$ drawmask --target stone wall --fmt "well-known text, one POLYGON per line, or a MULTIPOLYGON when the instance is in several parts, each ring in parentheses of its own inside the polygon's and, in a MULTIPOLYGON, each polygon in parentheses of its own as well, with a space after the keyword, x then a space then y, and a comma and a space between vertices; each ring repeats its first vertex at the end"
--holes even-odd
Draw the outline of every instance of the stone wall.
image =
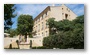
POLYGON ((4 38, 4 47, 6 47, 12 43, 17 41, 15 40, 18 40, 18 38, 4 38))
MULTIPOLYGON (((32 47, 36 47, 43 46, 43 40, 42 42, 43 38, 27 38, 27 42, 23 42, 20 44, 19 45, 20 49, 30 49, 30 39, 32 42, 32 47)), ((19 40, 19 38, 4 38, 4 48, 9 48, 10 44, 12 44, 13 48, 17 48, 18 47, 16 41, 17 40, 19 40)))

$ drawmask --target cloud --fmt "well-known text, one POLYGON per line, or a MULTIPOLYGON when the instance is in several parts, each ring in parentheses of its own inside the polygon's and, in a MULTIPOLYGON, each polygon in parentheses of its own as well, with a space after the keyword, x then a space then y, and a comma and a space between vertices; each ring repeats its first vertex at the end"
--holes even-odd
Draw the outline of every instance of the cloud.
POLYGON ((17 17, 16 17, 13 19, 11 20, 15 23, 12 25, 12 28, 17 28, 17 20, 19 15, 24 14, 28 14, 34 17, 33 18, 33 19, 40 13, 48 6, 52 6, 49 4, 32 4, 34 5, 30 4, 17 4, 14 6, 18 7, 16 9, 17 17))
MULTIPOLYGON (((17 17, 16 17, 13 19, 14 23, 12 26, 12 28, 17 28, 17 20, 19 15, 22 14, 28 14, 33 16, 33 18, 34 18, 44 10, 47 6, 51 6, 53 4, 18 4, 14 5, 16 6, 17 17)), ((79 16, 84 14, 84 4, 65 4, 66 6, 70 8, 73 12, 79 16)), ((62 4, 55 4, 56 6, 60 6, 62 4)))
POLYGON ((65 5, 68 6, 73 12, 79 16, 84 14, 84 4, 69 4, 65 5))
POLYGON ((44 4, 46 5, 42 4, 37 5, 39 4, 32 4, 34 5, 28 4, 30 5, 25 4, 21 5, 18 6, 18 3, 17 6, 18 7, 19 7, 18 11, 17 9, 18 15, 23 14, 28 14, 33 16, 34 18, 40 13, 48 6, 51 4, 44 4))
MULTIPOLYGON (((48 6, 51 6, 51 4, 19 4, 15 5, 17 6, 17 11, 18 15, 23 14, 28 14, 33 16, 34 18, 40 13, 48 6)), ((84 14, 84 5, 82 4, 64 4, 68 7, 75 13, 79 16, 79 15, 84 14)), ((60 6, 62 4, 55 4, 56 6, 60 6)))

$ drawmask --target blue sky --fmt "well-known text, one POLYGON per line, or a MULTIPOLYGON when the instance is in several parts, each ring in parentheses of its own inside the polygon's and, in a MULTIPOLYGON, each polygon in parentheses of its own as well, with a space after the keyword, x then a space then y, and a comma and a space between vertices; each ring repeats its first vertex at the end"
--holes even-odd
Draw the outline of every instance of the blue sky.
MULTIPOLYGON (((17 13, 17 16, 11 20, 15 23, 12 25, 12 29, 18 28, 17 27, 17 20, 19 15, 24 14, 28 14, 33 16, 33 19, 40 13, 48 6, 52 6, 52 4, 17 4, 15 5, 16 9, 15 13, 17 13)), ((64 4, 71 9, 75 14, 79 16, 84 14, 84 4, 64 4)), ((55 4, 55 6, 60 6, 62 4, 55 4)))

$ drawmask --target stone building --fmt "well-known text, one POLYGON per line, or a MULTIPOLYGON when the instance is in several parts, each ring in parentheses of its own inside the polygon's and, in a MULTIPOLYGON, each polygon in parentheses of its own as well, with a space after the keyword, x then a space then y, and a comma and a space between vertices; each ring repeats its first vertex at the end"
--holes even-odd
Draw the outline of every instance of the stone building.
POLYGON ((59 21, 65 19, 72 20, 76 18, 77 16, 75 13, 66 6, 63 4, 60 6, 51 6, 45 7, 47 8, 43 10, 34 20, 33 32, 34 32, 36 33, 32 36, 39 37, 37 36, 41 37, 45 37, 49 35, 49 29, 47 24, 46 24, 48 19, 51 18, 55 18, 55 21, 59 21))

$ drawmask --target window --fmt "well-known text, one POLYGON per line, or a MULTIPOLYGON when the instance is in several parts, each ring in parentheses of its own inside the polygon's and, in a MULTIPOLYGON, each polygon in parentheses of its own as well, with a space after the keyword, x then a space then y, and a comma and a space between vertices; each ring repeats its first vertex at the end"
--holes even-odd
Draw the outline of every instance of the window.
POLYGON ((46 28, 48 28, 47 19, 46 21, 46 28))
POLYGON ((42 20, 42 17, 40 17, 40 20, 42 20))
POLYGON ((42 31, 42 36, 44 36, 43 33, 42 31))
POLYGON ((43 20, 43 16, 42 14, 42 18, 43 20))
POLYGON ((38 33, 40 30, 40 23, 38 26, 38 33))
POLYGON ((33 27, 34 32, 35 31, 35 27, 33 27))
POLYGON ((40 19, 39 17, 37 20, 37 24, 40 20, 40 19))
POLYGON ((43 18, 43 14, 40 18, 41 21, 43 18))
POLYGON ((65 18, 67 19, 68 18, 68 14, 65 14, 65 18))
POLYGON ((35 23, 36 25, 36 21, 35 19, 35 23))
POLYGON ((36 21, 36 25, 38 22, 38 18, 36 21))
POLYGON ((37 25, 36 27, 36 33, 37 31, 37 25))
POLYGON ((70 10, 69 11, 70 13, 70 10))
POLYGON ((62 9, 63 11, 63 8, 62 9))
POLYGON ((38 22, 40 22, 40 18, 38 18, 38 22))
POLYGON ((42 31, 44 28, 43 22, 42 21, 42 31))
POLYGON ((46 11, 46 15, 47 17, 47 13, 46 11))
POLYGON ((46 36, 49 36, 49 32, 47 30, 46 32, 46 36))
POLYGON ((46 14, 43 14, 43 18, 45 18, 46 14))
POLYGON ((63 12, 62 15, 64 14, 63 12))
POLYGON ((47 17, 47 13, 46 11, 46 16, 44 17, 47 17))
POLYGON ((46 30, 46 37, 48 35, 46 30))
POLYGON ((39 21, 39 19, 37 19, 37 24, 39 21))
POLYGON ((37 25, 37 21, 36 19, 36 23, 37 25))

